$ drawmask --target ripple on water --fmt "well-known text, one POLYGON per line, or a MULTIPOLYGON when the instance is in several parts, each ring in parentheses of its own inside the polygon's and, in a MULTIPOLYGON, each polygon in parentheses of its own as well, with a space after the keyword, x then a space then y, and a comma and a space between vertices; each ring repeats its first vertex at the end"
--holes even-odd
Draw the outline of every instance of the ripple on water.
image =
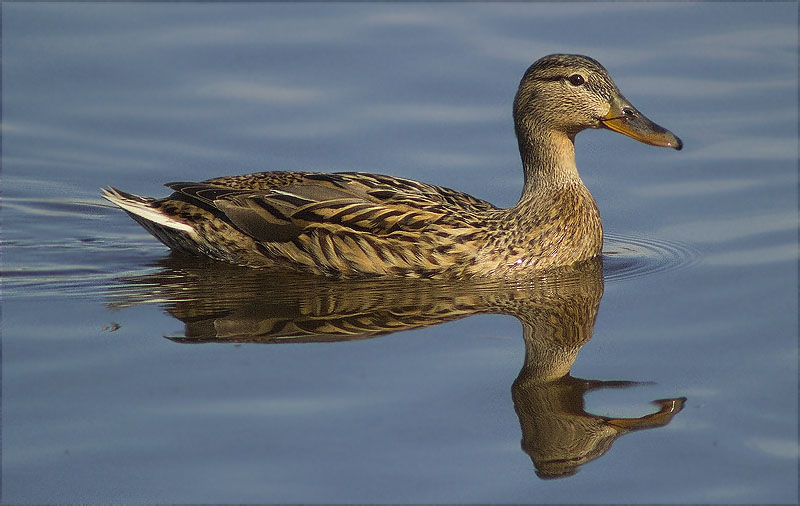
POLYGON ((631 279, 682 268, 697 263, 699 256, 698 252, 692 247, 684 243, 634 235, 606 234, 604 242, 603 255, 603 264, 604 280, 611 281, 631 279))
POLYGON ((112 226, 105 225, 98 227, 97 222, 117 213, 113 207, 97 202, 77 202, 65 199, 11 198, 4 196, 2 200, 4 233, 0 243, 2 262, 0 266, 0 284, 4 298, 79 296, 93 297, 104 293, 108 287, 114 286, 119 275, 130 271, 141 272, 150 269, 148 260, 160 254, 152 249, 152 239, 144 232, 134 235, 113 230, 112 226))
MULTIPOLYGON (((48 255, 35 257, 25 262, 16 261, 13 265, 3 265, 0 271, 0 282, 4 298, 54 297, 65 296, 76 297, 93 297, 104 294, 108 289, 116 285, 119 276, 145 273, 154 270, 136 248, 105 242, 95 245, 90 241, 77 240, 71 243, 65 242, 53 242, 39 246, 47 249, 48 255), (58 254, 66 257, 59 261, 55 261, 58 254)), ((7 252, 9 248, 16 249, 16 256, 24 256, 27 250, 34 249, 34 246, 3 241, 2 246, 7 252)))

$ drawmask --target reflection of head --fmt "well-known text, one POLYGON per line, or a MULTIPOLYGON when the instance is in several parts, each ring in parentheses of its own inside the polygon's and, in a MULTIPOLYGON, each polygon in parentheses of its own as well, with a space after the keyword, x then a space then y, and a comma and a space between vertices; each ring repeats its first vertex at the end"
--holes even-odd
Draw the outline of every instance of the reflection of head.
POLYGON ((684 398, 659 400, 654 402, 662 408, 655 413, 639 418, 612 418, 594 415, 584 410, 584 396, 587 391, 602 388, 616 388, 634 386, 638 383, 614 381, 590 381, 566 376, 553 381, 539 382, 520 374, 512 388, 512 395, 523 433, 522 448, 531 457, 538 476, 545 479, 560 478, 575 474, 580 466, 605 454, 617 438, 631 431, 665 426, 683 406, 684 398))
POLYGON ((517 381, 512 392, 516 409, 523 431, 522 448, 531 458, 537 470, 537 475, 543 478, 557 478, 574 474, 581 465, 600 456, 606 452, 618 435, 614 427, 607 424, 603 418, 590 415, 583 410, 583 395, 590 386, 587 382, 567 376, 560 379, 546 383, 517 381))

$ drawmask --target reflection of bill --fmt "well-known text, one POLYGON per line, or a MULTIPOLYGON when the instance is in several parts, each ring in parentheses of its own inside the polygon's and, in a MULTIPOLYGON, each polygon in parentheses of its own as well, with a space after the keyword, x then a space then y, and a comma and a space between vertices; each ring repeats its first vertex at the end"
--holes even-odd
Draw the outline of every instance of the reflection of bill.
POLYGON ((344 341, 363 339, 393 332, 424 327, 480 313, 512 314, 522 322, 526 353, 523 367, 512 387, 512 397, 522 430, 522 448, 529 454, 540 477, 551 478, 573 475, 582 464, 602 456, 619 436, 631 431, 664 426, 682 409, 685 398, 657 400, 658 412, 638 418, 610 418, 587 413, 583 408, 584 393, 599 388, 633 386, 634 382, 582 380, 568 375, 581 347, 591 338, 603 288, 602 263, 599 258, 570 267, 547 271, 526 279, 459 282, 434 280, 392 279, 338 281, 316 277, 278 275, 201 260, 174 257, 165 261, 162 269, 155 274, 121 280, 121 286, 110 294, 115 306, 158 301, 167 312, 185 323, 185 336, 169 338, 180 343, 224 342, 273 343, 344 341))

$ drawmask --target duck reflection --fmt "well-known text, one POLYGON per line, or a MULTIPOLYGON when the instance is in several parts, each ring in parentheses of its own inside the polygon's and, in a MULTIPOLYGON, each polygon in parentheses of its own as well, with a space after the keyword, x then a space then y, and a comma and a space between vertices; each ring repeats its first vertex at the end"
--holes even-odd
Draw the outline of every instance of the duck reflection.
POLYGON ((441 280, 369 279, 340 281, 299 275, 279 275, 202 260, 174 256, 162 261, 158 273, 123 279, 121 286, 111 293, 113 306, 155 302, 186 325, 183 337, 169 337, 179 343, 274 343, 342 341, 363 339, 398 331, 425 327, 479 313, 511 314, 522 322, 526 354, 524 364, 511 390, 522 433, 522 448, 530 457, 540 478, 558 478, 574 474, 580 466, 605 454, 618 437, 632 431, 664 426, 682 409, 685 398, 655 400, 658 411, 640 418, 615 418, 591 414, 584 410, 584 395, 591 390, 635 386, 637 382, 588 380, 572 377, 569 372, 581 347, 591 338, 603 289, 602 263, 599 259, 543 273, 525 279, 458 282, 441 280))

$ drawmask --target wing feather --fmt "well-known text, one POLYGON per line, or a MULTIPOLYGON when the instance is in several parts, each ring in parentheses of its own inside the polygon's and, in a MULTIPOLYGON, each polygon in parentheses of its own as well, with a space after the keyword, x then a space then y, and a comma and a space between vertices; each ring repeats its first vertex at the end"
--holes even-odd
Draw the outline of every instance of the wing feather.
POLYGON ((175 192, 170 198, 189 202, 213 213, 260 243, 262 247, 280 257, 325 270, 348 271, 352 269, 387 273, 389 268, 411 268, 427 258, 425 267, 436 267, 430 260, 439 253, 429 253, 423 237, 427 230, 433 234, 444 225, 451 236, 475 230, 474 224, 463 222, 460 216, 469 216, 470 212, 456 213, 453 207, 468 211, 496 209, 489 203, 449 189, 389 176, 355 173, 316 174, 312 173, 262 173, 228 178, 219 178, 200 183, 178 182, 166 185, 175 192))

